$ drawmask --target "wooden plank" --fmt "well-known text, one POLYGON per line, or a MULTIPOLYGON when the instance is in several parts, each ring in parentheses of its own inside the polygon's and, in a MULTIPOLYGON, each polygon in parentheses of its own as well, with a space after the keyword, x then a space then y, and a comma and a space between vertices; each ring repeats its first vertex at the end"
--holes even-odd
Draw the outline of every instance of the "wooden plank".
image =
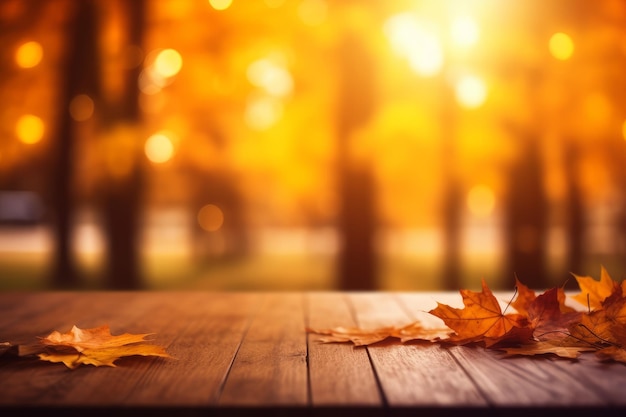
POLYGON ((306 351, 306 336, 303 305, 303 294, 286 292, 284 293, 268 293, 260 310, 251 325, 245 337, 228 375, 218 403, 224 406, 298 406, 306 405, 308 399, 306 351))
MULTIPOLYGON (((90 367, 70 371, 62 364, 56 364, 25 358, 3 362, 1 367, 2 377, 13 382, 0 392, 0 403, 36 405, 46 404, 89 401, 89 397, 71 395, 76 390, 85 390, 96 373, 102 374, 103 369, 90 367)), ((52 330, 67 331, 75 324, 83 329, 109 323, 114 335, 125 331, 134 332, 131 325, 128 330, 121 326, 121 320, 113 320, 117 315, 132 323, 134 319, 133 311, 137 311, 137 304, 130 302, 135 296, 131 293, 118 293, 107 295, 100 293, 76 293, 74 297, 65 301, 62 309, 54 310, 50 313, 32 317, 26 314, 16 327, 13 334, 25 335, 32 328, 32 337, 28 340, 35 340, 35 336, 44 336, 52 330), (43 329, 48 329, 43 333, 43 329)), ((36 305, 47 298, 54 299, 63 295, 59 294, 37 294, 32 296, 25 307, 26 312, 28 305, 36 305)), ((145 302, 149 298, 142 297, 140 302, 145 302)), ((120 376, 118 372, 111 380, 120 376)))
MULTIPOLYGON (((308 334, 309 373, 311 400, 314 406, 354 405, 369 406, 383 405, 375 376, 366 350, 362 348, 356 348, 351 344, 325 344, 318 342, 319 336, 314 334, 308 334)), ((338 326, 353 327, 355 324, 344 294, 327 292, 323 293, 316 292, 307 294, 307 326, 317 329, 333 328, 338 326)))
MULTIPOLYGON (((448 352, 440 347, 429 342, 413 344, 402 344, 398 342, 374 344, 367 348, 373 363, 389 406, 419 406, 423 407, 438 406, 451 406, 458 407, 481 406, 487 403, 473 382, 448 352)), ((359 326, 363 328, 373 328, 393 325, 398 326, 405 325, 413 321, 389 293, 353 293, 348 296, 355 310, 359 326)))
MULTIPOLYGON (((577 379, 572 378, 567 371, 544 357, 533 358, 529 357, 506 357, 503 353, 493 350, 487 350, 481 347, 456 346, 448 348, 450 352, 475 382, 490 404, 509 407, 526 406, 540 407, 545 406, 597 405, 603 402, 599 395, 577 379)), ((437 301, 459 308, 463 306, 460 294, 454 296, 450 294, 433 294, 437 299, 421 294, 404 293, 396 295, 416 319, 433 321, 425 316, 425 312, 435 307, 437 301)), ((497 294, 496 296, 505 307, 512 294, 497 294)))
POLYGON ((200 293, 185 297, 185 310, 175 318, 176 324, 172 328, 177 330, 167 350, 178 360, 160 363, 150 367, 138 384, 133 388, 132 393, 125 402, 134 405, 175 405, 185 406, 208 405, 216 403, 228 372, 247 329, 258 308, 263 296, 258 293, 200 293))
POLYGON ((623 363, 614 362, 610 363, 599 361, 590 353, 584 355, 578 360, 574 361, 562 360, 551 361, 550 365, 558 367, 560 378, 565 381, 575 381, 600 398, 603 404, 611 406, 626 406, 626 395, 624 395, 624 387, 626 387, 626 369, 623 363))

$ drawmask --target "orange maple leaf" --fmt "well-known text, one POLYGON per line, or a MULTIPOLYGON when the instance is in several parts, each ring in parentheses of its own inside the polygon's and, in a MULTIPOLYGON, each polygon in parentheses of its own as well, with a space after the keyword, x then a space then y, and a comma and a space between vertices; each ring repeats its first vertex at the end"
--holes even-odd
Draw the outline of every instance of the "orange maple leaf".
MULTIPOLYGON (((602 308, 602 302, 613 293, 620 284, 613 280, 605 268, 601 266, 600 280, 598 281, 591 277, 572 274, 575 278, 580 288, 581 292, 573 296, 572 298, 584 305, 589 307, 590 310, 602 308)), ((622 290, 626 292, 626 282, 622 282, 622 290)))
POLYGON ((526 317, 520 314, 504 314, 498 301, 483 279, 482 284, 482 292, 475 292, 464 289, 460 290, 465 307, 462 309, 454 308, 438 302, 436 308, 429 311, 429 313, 441 318, 447 326, 456 332, 446 340, 458 344, 463 344, 475 342, 484 342, 487 347, 503 342, 519 343, 532 339, 532 330, 526 317))
POLYGON ((55 331, 40 339, 41 350, 38 354, 40 359, 52 362, 61 362, 71 369, 77 368, 81 363, 97 366, 108 366, 115 367, 114 362, 121 357, 137 355, 146 356, 157 356, 171 358, 163 347, 149 343, 144 339, 151 334, 132 334, 126 333, 115 336, 111 334, 108 324, 99 327, 88 329, 81 329, 74 325, 68 333, 62 333, 55 331))
POLYGON ((523 315, 528 315, 528 310, 533 301, 537 298, 536 293, 531 289, 525 285, 516 277, 515 279, 516 283, 515 287, 517 294, 515 298, 510 305, 519 313, 523 315))
POLYGON ((595 344, 599 346, 606 345, 610 345, 623 346, 626 341, 620 336, 623 334, 620 330, 626 328, 626 299, 622 293, 622 286, 616 285, 613 293, 602 301, 599 308, 584 314, 582 316, 579 322, 574 324, 571 328, 571 334, 591 344, 595 344))

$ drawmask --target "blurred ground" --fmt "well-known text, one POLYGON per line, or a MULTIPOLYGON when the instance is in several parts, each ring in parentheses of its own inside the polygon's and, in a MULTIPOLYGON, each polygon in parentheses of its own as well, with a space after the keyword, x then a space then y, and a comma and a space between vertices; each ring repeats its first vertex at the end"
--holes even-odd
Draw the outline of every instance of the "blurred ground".
MULTIPOLYGON (((203 242, 189 240, 189 233, 181 219, 170 212, 153 216, 143 235, 143 273, 145 290, 185 289, 190 290, 336 290, 335 271, 335 256, 336 242, 331 231, 322 229, 315 232, 299 229, 258 231, 252 238, 252 247, 248 255, 226 257, 194 252, 194 246, 203 242)), ((440 241, 432 230, 389 232, 383 235, 379 259, 379 290, 441 290, 440 280, 441 268, 440 241)), ((52 240, 48 227, 44 224, 25 226, 3 226, 0 231, 0 290, 47 290, 52 240)), ((479 288, 481 278, 485 278, 491 287, 506 286, 513 274, 503 270, 498 253, 498 240, 486 228, 466 231, 467 241, 462 273, 464 288, 479 288)), ((83 279, 79 289, 101 289, 102 244, 97 225, 92 216, 84 215, 76 226, 75 243, 77 250, 77 263, 83 279)), ((586 257, 583 271, 570 271, 578 274, 599 277, 600 265, 604 265, 615 279, 620 279, 620 258, 600 252, 586 257)), ((559 268, 560 253, 554 252, 551 261, 551 285, 560 285, 570 277, 559 268)))

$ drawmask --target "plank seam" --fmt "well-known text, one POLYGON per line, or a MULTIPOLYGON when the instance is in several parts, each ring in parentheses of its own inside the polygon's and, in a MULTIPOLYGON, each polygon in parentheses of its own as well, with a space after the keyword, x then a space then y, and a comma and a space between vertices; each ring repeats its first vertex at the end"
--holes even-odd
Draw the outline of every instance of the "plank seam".
MULTIPOLYGON (((381 400, 381 404, 383 408, 388 408, 389 404, 385 393, 383 388, 382 383, 373 360, 369 348, 365 345, 365 350, 373 373, 376 384, 381 400)), ((353 304, 348 296, 345 293, 343 297, 347 305, 353 320, 356 326, 359 327, 360 325, 356 311, 353 304)))
POLYGON ((233 367, 233 365, 237 357, 249 330, 252 324, 256 319, 259 311, 266 300, 265 295, 258 303, 257 307, 253 313, 251 313, 245 328, 234 352, 229 363, 228 368, 217 389, 214 397, 215 401, 215 404, 218 404, 221 396, 223 392, 227 381, 233 367))

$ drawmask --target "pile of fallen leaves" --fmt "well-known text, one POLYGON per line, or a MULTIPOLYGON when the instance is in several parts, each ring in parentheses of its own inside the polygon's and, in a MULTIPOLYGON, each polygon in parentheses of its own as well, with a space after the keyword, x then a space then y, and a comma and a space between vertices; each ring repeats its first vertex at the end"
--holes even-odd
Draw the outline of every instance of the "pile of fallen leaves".
MULTIPOLYGON (((67 333, 61 333, 55 330, 47 336, 40 338, 38 343, 31 345, 17 346, 19 356, 37 355, 41 360, 53 362, 61 362, 72 370, 82 364, 87 365, 116 367, 114 362, 122 357, 139 355, 144 356, 157 356, 171 358, 163 347, 150 343, 144 339, 151 334, 134 334, 126 333, 119 335, 112 335, 108 325, 87 329, 82 329, 75 326, 67 333)), ((10 344, 6 343, 4 347, 8 348, 10 344)))
POLYGON ((581 292, 570 296, 581 307, 577 309, 566 305, 567 296, 563 288, 552 288, 538 295, 516 279, 516 294, 503 311, 498 300, 483 279, 481 292, 460 290, 464 308, 455 308, 438 302, 436 307, 428 312, 442 320, 448 328, 434 329, 425 327, 418 320, 403 327, 387 327, 369 330, 357 328, 307 329, 310 333, 321 334, 320 342, 351 342, 358 346, 368 345, 390 338, 397 338, 403 343, 412 340, 419 340, 456 345, 478 344, 488 348, 501 350, 511 355, 532 355, 551 354, 565 358, 578 358, 582 352, 594 352, 600 360, 626 362, 626 281, 619 283, 612 279, 603 266, 599 282, 591 277, 574 275, 581 292))

